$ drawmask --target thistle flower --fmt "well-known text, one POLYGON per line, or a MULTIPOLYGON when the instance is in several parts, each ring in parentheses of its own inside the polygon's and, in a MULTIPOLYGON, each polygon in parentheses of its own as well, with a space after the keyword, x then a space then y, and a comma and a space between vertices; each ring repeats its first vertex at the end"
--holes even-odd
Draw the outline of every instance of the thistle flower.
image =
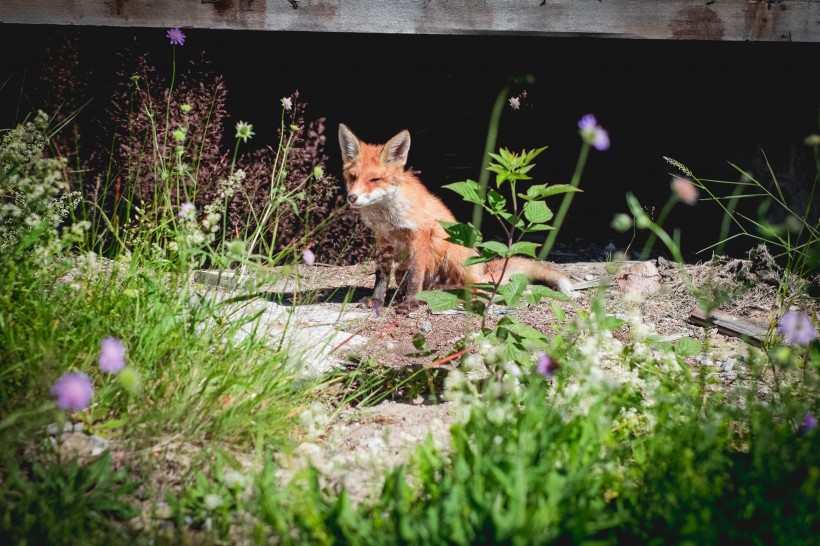
POLYGON ((60 408, 75 412, 87 408, 93 395, 93 386, 90 377, 83 373, 64 373, 53 386, 51 392, 57 399, 57 404, 60 408))
POLYGON ((183 45, 186 37, 179 27, 167 30, 166 35, 171 45, 183 45))
POLYGON ((309 266, 313 266, 315 262, 315 254, 309 249, 305 249, 302 254, 302 259, 305 264, 309 266))
POLYGON ((99 365, 102 372, 113 374, 118 373, 125 365, 125 347, 119 339, 113 338, 107 338, 101 341, 101 350, 99 358, 99 365))
POLYGON ((539 358, 536 365, 536 371, 549 380, 553 379, 555 373, 560 367, 556 361, 550 357, 547 353, 543 353, 539 358))
POLYGON ((808 346, 812 340, 817 339, 818 335, 817 331, 814 327, 810 318, 805 313, 797 311, 788 311, 781 319, 778 325, 778 330, 784 337, 784 342, 791 345, 795 344, 804 346, 808 346))
POLYGON ((607 131, 602 128, 593 114, 585 114, 578 123, 579 131, 582 138, 586 143, 591 145, 601 152, 610 149, 610 140, 607 131))
POLYGON ((281 99, 281 103, 283 107, 286 111, 291 111, 293 104, 292 99, 289 97, 284 97, 281 99))
POLYGON ((236 138, 245 142, 253 136, 255 135, 252 124, 247 123, 243 121, 239 121, 236 125, 236 138))
POLYGON ((673 192, 679 200, 693 207, 697 202, 699 195, 699 190, 692 182, 684 178, 674 176, 671 183, 671 187, 673 192))

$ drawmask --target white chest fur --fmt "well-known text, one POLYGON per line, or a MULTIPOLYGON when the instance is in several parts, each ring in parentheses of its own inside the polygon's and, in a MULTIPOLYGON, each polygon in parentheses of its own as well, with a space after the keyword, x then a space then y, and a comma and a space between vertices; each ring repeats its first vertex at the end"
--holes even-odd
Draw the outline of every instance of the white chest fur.
POLYGON ((399 230, 413 230, 418 227, 412 218, 412 203, 405 199, 398 187, 394 186, 386 189, 384 197, 371 204, 358 209, 365 224, 377 233, 386 234, 399 230))

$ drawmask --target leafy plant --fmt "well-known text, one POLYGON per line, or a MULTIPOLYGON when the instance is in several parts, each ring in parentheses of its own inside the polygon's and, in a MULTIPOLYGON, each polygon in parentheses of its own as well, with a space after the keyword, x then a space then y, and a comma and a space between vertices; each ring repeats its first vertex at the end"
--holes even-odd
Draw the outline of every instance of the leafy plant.
POLYGON ((67 461, 34 462, 27 470, 12 464, 5 468, 3 483, 0 487, 0 537, 4 544, 41 544, 66 545, 84 543, 127 543, 126 535, 116 528, 115 523, 134 517, 139 512, 131 499, 139 484, 129 479, 124 470, 113 471, 110 453, 106 451, 99 459, 85 466, 79 464, 77 458, 67 461))

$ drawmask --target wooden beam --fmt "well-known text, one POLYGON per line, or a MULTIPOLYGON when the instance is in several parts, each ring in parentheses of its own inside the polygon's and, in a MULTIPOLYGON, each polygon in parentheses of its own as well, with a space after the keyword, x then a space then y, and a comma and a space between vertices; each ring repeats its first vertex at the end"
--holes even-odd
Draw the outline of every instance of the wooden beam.
POLYGON ((742 339, 753 346, 760 347, 765 339, 768 333, 767 329, 764 325, 756 323, 744 318, 735 316, 722 311, 716 310, 709 315, 698 309, 693 309, 690 313, 688 320, 690 323, 705 327, 713 326, 717 328, 718 332, 729 337, 736 337, 742 339))
POLYGON ((655 39, 820 42, 820 0, 415 0, 1 0, 0 5, 0 23, 142 27, 171 27, 249 30, 421 34, 500 34, 562 36, 589 36, 655 39))

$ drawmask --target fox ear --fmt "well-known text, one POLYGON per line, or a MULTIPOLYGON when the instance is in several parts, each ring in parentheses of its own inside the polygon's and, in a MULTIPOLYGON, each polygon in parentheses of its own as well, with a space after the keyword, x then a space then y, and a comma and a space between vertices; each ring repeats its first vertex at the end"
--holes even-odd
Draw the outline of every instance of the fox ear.
POLYGON ((382 153, 382 160, 386 163, 397 163, 402 166, 406 163, 408 157, 411 140, 409 131, 403 130, 388 141, 384 146, 382 153))
POLYGON ((361 149, 359 140, 353 132, 344 124, 339 124, 339 141, 341 149, 344 164, 354 160, 361 154, 361 149))

